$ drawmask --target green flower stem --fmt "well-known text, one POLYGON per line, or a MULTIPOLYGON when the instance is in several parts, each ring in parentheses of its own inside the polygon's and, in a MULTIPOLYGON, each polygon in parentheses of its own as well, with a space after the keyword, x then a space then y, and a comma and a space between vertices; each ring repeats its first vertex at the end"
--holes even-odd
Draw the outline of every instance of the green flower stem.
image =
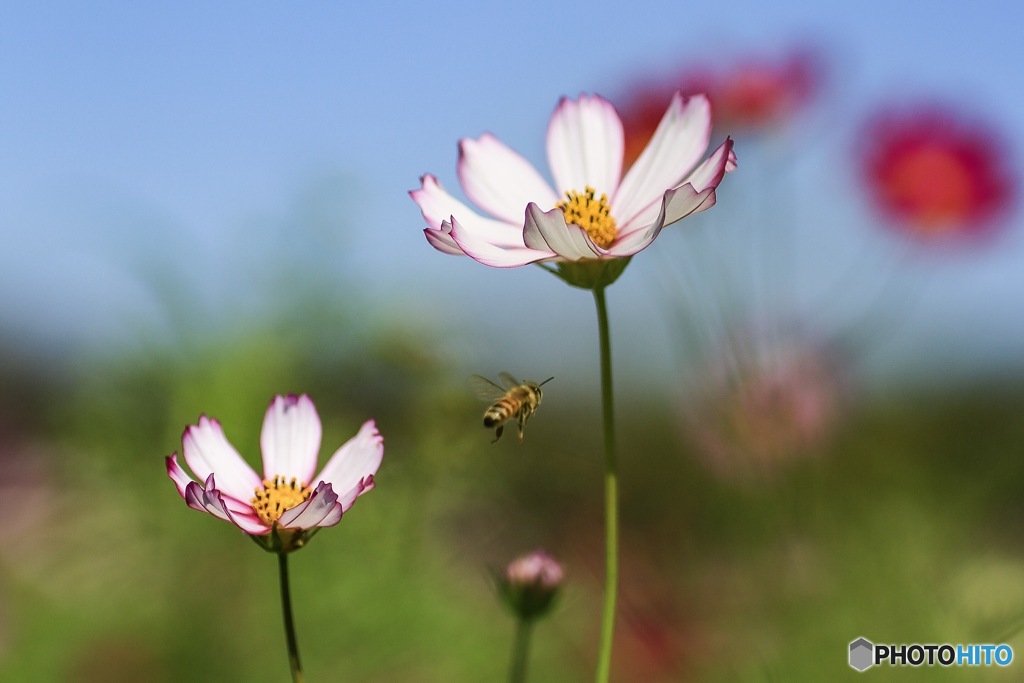
POLYGON ((613 392, 609 328, 604 291, 604 287, 594 287, 593 292, 597 311, 600 343, 601 381, 605 459, 605 547, 606 553, 605 586, 600 643, 595 681, 599 683, 607 683, 610 674, 618 582, 618 494, 615 443, 613 392))
POLYGON ((303 679, 292 613, 288 573, 287 553, 278 552, 280 585, 285 632, 287 642, 289 662, 293 683, 302 683, 303 679))
POLYGON ((525 683, 528 657, 533 620, 518 617, 515 637, 513 645, 513 651, 509 677, 510 683, 525 683))

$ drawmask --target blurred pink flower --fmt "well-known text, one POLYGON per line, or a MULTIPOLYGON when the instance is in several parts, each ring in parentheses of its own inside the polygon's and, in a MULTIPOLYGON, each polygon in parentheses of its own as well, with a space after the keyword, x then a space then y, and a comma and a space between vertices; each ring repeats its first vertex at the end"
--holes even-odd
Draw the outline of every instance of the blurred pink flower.
POLYGON ((879 210, 897 220, 908 233, 921 238, 974 235, 987 231, 1012 203, 1017 184, 1007 166, 1006 147, 983 125, 968 121, 949 109, 935 106, 920 106, 911 110, 900 112, 889 110, 878 113, 869 119, 858 142, 861 152, 861 172, 867 191, 879 210))
POLYGON ((548 123, 547 154, 555 184, 554 189, 524 158, 490 134, 459 142, 458 178, 466 196, 493 217, 483 216, 448 194, 433 175, 424 175, 419 189, 410 192, 428 225, 424 232, 431 245, 445 253, 468 256, 490 267, 515 267, 541 261, 578 262, 629 257, 650 245, 663 227, 715 205, 715 191, 726 172, 736 167, 731 140, 727 140, 708 158, 699 164, 711 136, 710 104, 702 94, 687 98, 675 93, 648 147, 623 178, 623 127, 615 108, 602 97, 582 95, 578 100, 562 99, 548 123))
POLYGON ((314 475, 321 443, 321 423, 311 399, 307 395, 275 396, 266 414, 261 434, 263 478, 248 465, 226 438, 219 422, 202 415, 197 424, 187 427, 182 436, 184 458, 192 471, 205 485, 195 481, 177 464, 177 453, 166 458, 167 472, 188 506, 234 524, 270 550, 297 550, 316 529, 336 524, 359 496, 374 488, 374 476, 383 458, 383 440, 372 420, 365 423, 357 434, 337 450, 319 474, 314 475))
POLYGON ((765 349, 741 359, 737 368, 713 375, 689 415, 689 431, 699 454, 714 471, 731 478, 742 480, 770 475, 785 462, 811 454, 826 443, 840 421, 847 388, 843 369, 836 355, 808 344, 794 343, 787 347, 771 350, 765 349))

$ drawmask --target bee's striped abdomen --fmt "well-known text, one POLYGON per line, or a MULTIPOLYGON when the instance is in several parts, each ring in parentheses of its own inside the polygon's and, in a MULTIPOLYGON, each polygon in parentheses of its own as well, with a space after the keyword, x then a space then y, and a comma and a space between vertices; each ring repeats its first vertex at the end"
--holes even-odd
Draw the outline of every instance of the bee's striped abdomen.
POLYGON ((519 402, 506 395, 493 404, 485 413, 484 418, 484 427, 493 427, 506 421, 519 409, 519 402))

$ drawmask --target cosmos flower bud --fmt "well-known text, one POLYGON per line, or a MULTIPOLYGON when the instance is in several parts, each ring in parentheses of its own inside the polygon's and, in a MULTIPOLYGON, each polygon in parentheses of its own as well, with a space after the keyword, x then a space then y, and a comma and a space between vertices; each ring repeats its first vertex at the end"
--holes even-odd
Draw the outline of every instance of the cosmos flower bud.
POLYGON ((564 572, 560 564, 544 551, 538 550, 513 560, 502 573, 497 573, 496 582, 500 595, 511 611, 521 619, 526 620, 535 619, 546 614, 552 605, 564 578, 564 572))

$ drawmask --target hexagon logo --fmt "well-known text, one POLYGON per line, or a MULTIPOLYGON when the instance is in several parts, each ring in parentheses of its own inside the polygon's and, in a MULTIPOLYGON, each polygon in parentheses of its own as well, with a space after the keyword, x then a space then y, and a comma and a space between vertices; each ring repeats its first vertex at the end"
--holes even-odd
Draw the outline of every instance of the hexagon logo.
POLYGON ((873 665, 873 644, 865 638, 861 637, 849 643, 849 665, 858 671, 864 671, 873 665))

